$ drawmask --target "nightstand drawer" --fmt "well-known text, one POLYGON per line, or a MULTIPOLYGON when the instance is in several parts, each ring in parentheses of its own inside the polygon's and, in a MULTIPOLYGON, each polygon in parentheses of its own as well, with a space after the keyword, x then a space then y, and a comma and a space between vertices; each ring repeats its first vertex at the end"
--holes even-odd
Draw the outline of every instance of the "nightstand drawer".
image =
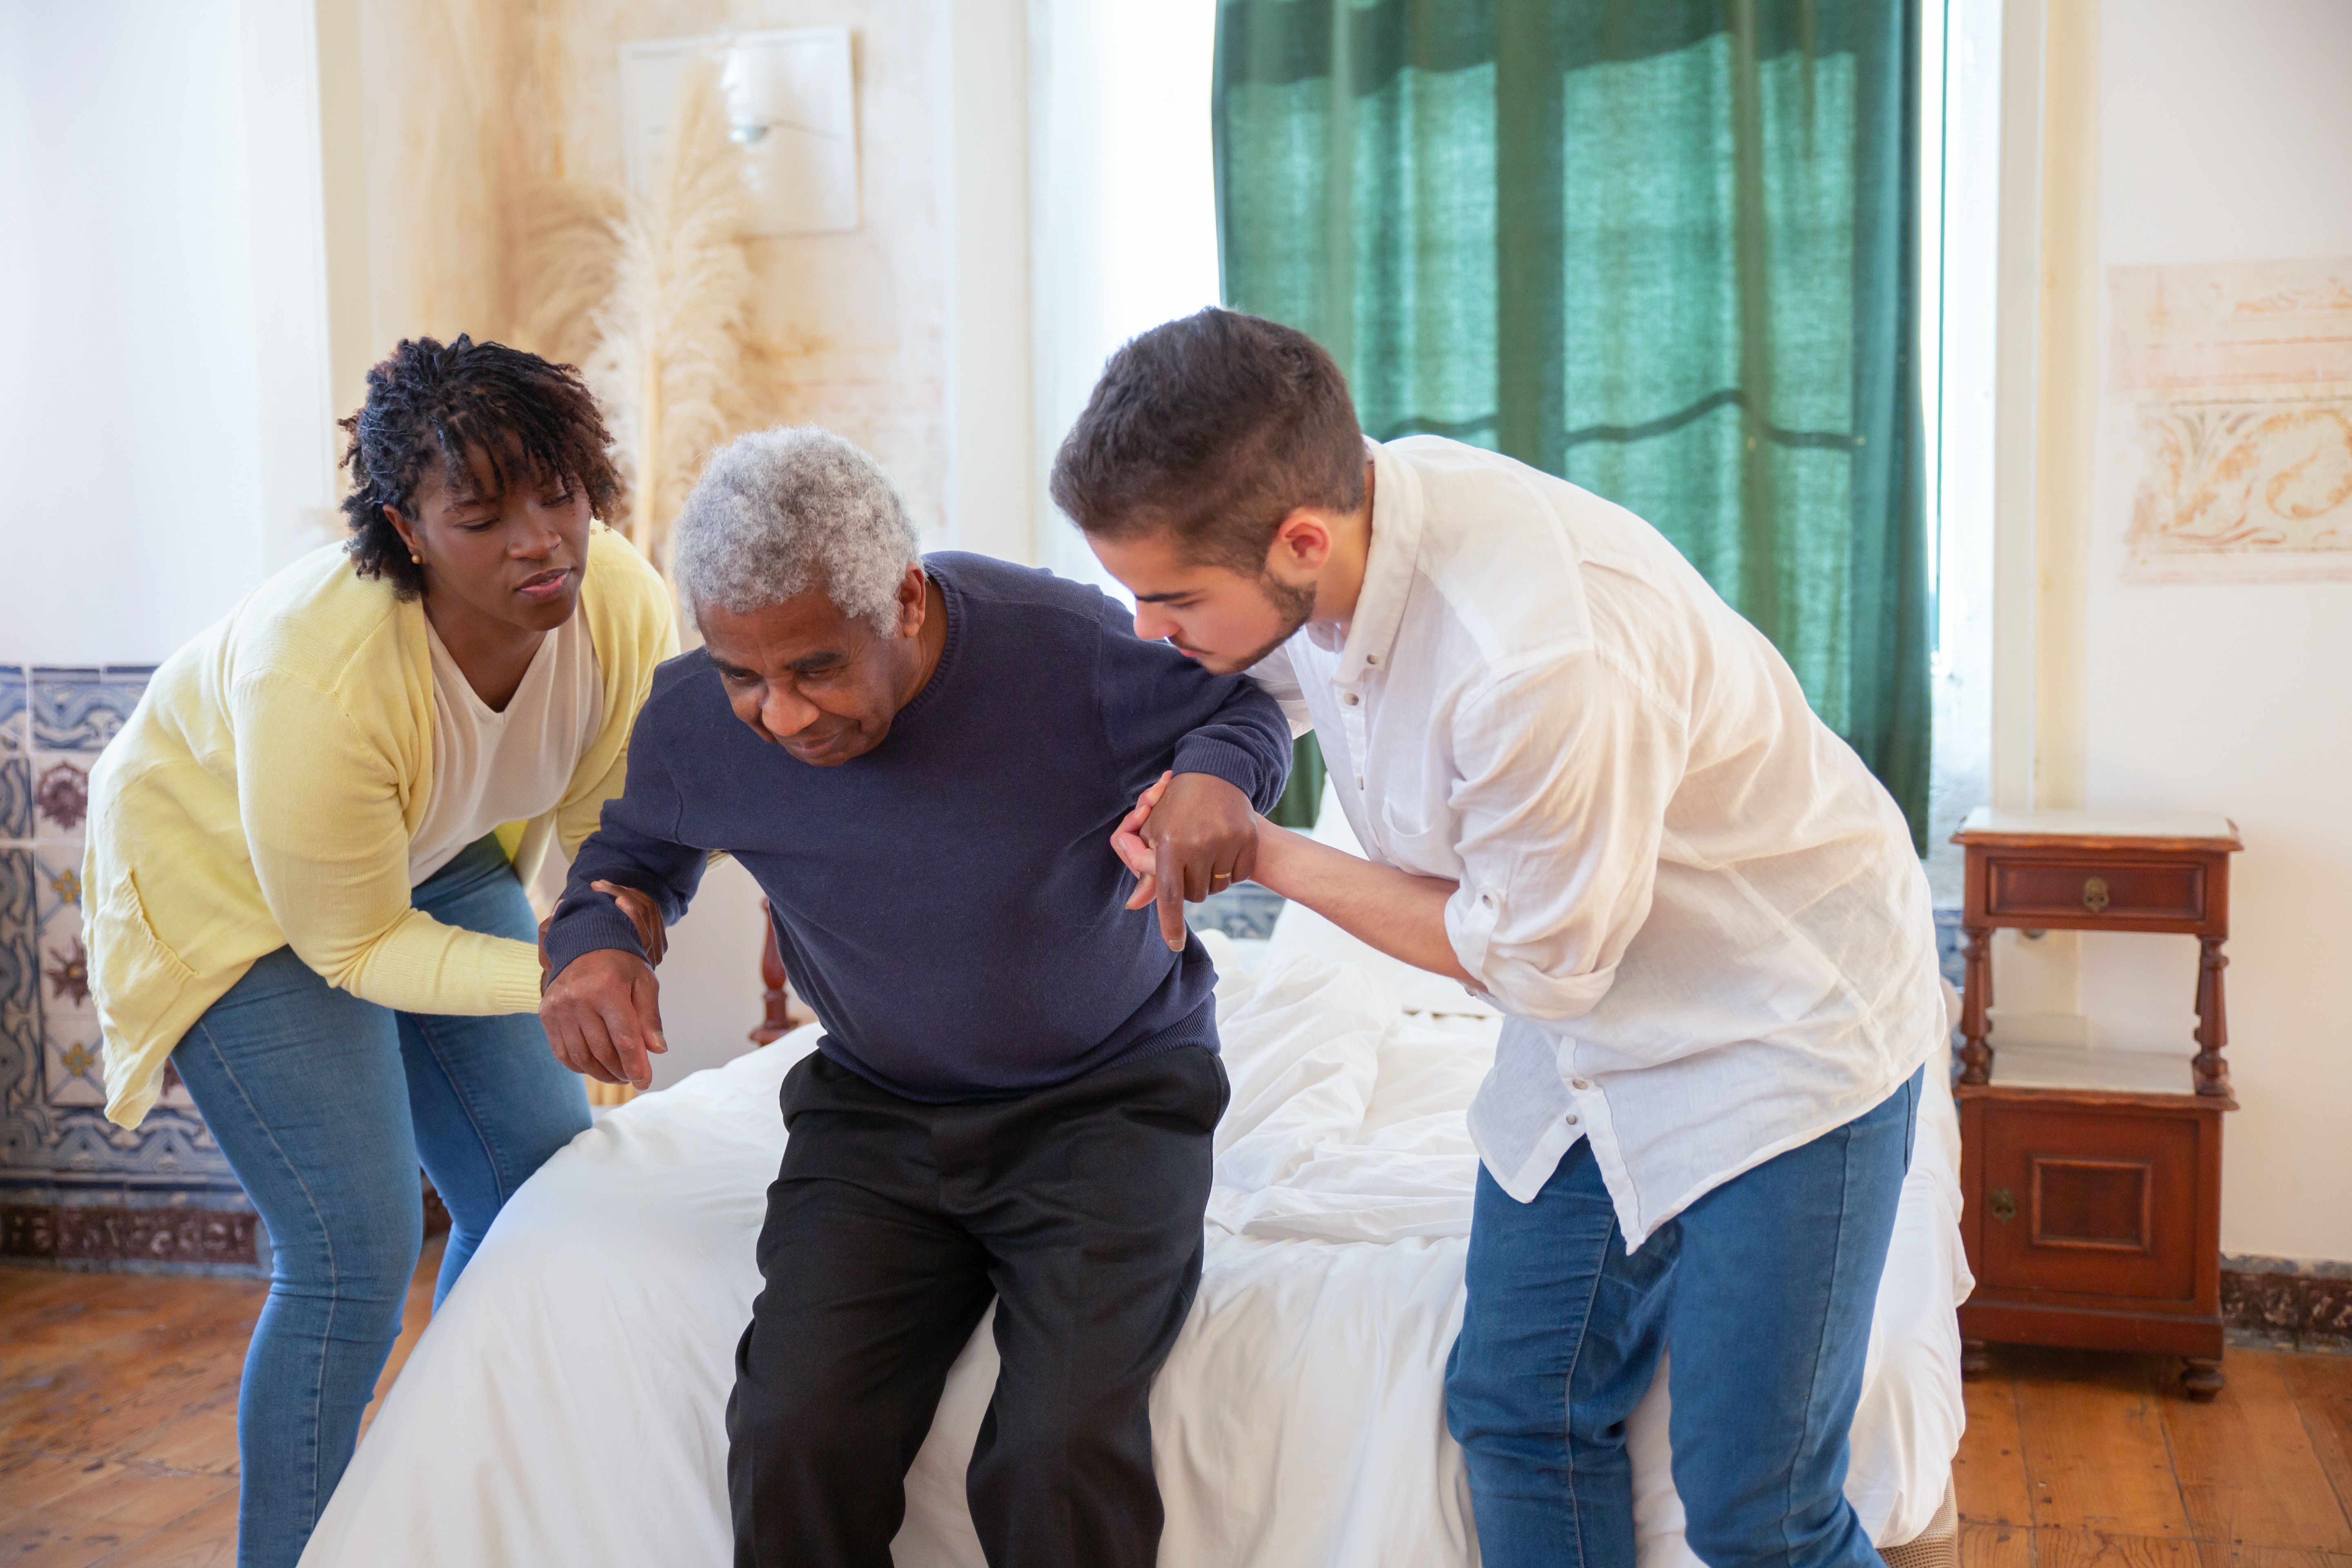
POLYGON ((1984 915, 2008 922, 2042 917, 2058 925, 2095 919, 2109 929, 2120 929, 2136 921, 2177 924, 2200 924, 2207 919, 2208 891, 2205 866, 2179 860, 2136 863, 2107 859, 2074 861, 1991 856, 1984 867, 1984 915))
POLYGON ((1967 1200, 1980 1206, 1982 1242, 1974 1263, 1983 1286, 1995 1292, 2054 1292, 2189 1305, 2197 1294, 2196 1237, 2200 1126, 2195 1117, 2095 1105, 2011 1101, 1985 1105, 1976 1186, 1967 1200))

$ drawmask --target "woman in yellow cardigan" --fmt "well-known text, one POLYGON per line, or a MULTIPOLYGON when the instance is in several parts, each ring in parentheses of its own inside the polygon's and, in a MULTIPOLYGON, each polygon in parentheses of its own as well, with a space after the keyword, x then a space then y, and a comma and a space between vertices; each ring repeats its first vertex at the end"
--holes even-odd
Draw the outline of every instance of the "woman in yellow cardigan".
POLYGON ((552 1058, 539 1024, 536 928, 523 889, 551 839, 572 852, 623 786, 627 735, 657 664, 677 651, 671 595, 634 549, 593 521, 618 496, 606 428, 577 373, 511 349, 465 338, 405 342, 369 375, 366 405, 348 421, 351 540, 289 565, 165 663, 94 773, 85 876, 92 986, 102 1023, 110 1118, 134 1127, 155 1100, 170 1060, 260 1213, 273 1249, 271 1289, 247 1358, 239 1414, 241 1565, 291 1568, 351 1455, 362 1411, 394 1341, 422 1237, 420 1160, 453 1215, 437 1304, 506 1198, 590 1121, 581 1081, 552 1058))

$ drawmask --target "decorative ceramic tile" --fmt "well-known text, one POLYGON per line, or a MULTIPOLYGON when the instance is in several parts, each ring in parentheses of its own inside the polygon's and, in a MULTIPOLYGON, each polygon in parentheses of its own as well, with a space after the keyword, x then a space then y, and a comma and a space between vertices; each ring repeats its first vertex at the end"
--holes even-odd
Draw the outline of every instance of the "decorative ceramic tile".
POLYGON ((80 855, 69 847, 58 846, 36 849, 34 876, 35 916, 37 926, 46 933, 79 932, 82 930, 80 855))
POLYGON ((0 666, 0 838, 17 841, 0 847, 0 1195, 5 1197, 0 1252, 146 1268, 248 1272, 256 1266, 254 1222, 233 1173, 175 1074, 167 1076, 162 1099, 136 1130, 115 1126, 103 1117, 104 1073, 80 906, 79 845, 88 823, 89 766, 135 708, 152 669, 143 667, 63 668, 0 666))
POLYGON ((101 750, 121 727, 143 692, 152 667, 66 668, 37 667, 31 671, 30 700, 33 746, 39 750, 92 752, 101 750))
MULTIPOLYGON (((20 1109, 38 1105, 43 1052, 37 1016, 31 1010, 0 1007, 0 1107, 6 1113, 0 1116, 0 1167, 16 1168, 31 1164, 39 1142, 36 1131, 18 1124, 16 1114, 20 1109)), ((11 942, 0 939, 0 967, 6 967, 11 942)))
POLYGON ((12 1205, 0 1207, 0 1253, 16 1257, 114 1264, 205 1268, 207 1272, 226 1271, 222 1266, 242 1265, 247 1272, 257 1263, 258 1218, 249 1210, 173 1205, 129 1205, 117 1203, 60 1205, 12 1205))
POLYGON ((21 752, 29 747, 29 738, 26 732, 27 679, 25 667, 16 665, 0 665, 0 756, 21 752))
POLYGON ((27 839, 33 836, 33 779, 31 760, 22 755, 0 756, 0 839, 27 839))
POLYGON ((152 1110, 137 1130, 112 1125, 93 1109, 51 1110, 53 1131, 48 1154, 52 1170, 61 1178, 98 1176, 134 1184, 154 1185, 157 1179, 189 1187, 236 1189, 236 1179, 206 1128, 193 1114, 152 1110))
POLYGON ((2329 1348, 2340 1352, 2352 1347, 2352 1280, 2329 1278, 2315 1278, 2305 1280, 2308 1305, 2307 1321, 2301 1333, 2299 1349, 2329 1348))
POLYGON ((1277 893, 1254 883, 1244 883, 1188 907, 1187 919, 1191 926, 1197 931, 1219 931, 1232 939, 1263 939, 1271 937, 1275 921, 1286 901, 1277 893))
POLYGON ((39 965, 44 984, 42 993, 44 1012, 65 1009, 82 1009, 90 1006, 89 956, 79 930, 46 934, 39 944, 39 965))
POLYGON ((32 797, 35 822, 32 837, 47 843, 80 843, 89 809, 89 773, 87 758, 37 753, 30 761, 33 771, 32 797))
POLYGON ((95 1015, 85 1012, 60 1016, 44 1012, 45 1097, 49 1104, 63 1107, 103 1107, 106 1100, 99 1030, 95 1015))
MULTIPOLYGON (((23 847, 0 848, 0 939, 32 935, 37 923, 37 863, 33 851, 23 847)), ((0 1003, 11 994, 7 979, 0 976, 0 1003)))
POLYGON ((2221 1310, 2223 1321, 2234 1327, 2292 1334, 2302 1326, 2306 1313, 2299 1279, 2290 1274, 2244 1273, 2224 1270, 2221 1281, 2221 1310))
MULTIPOLYGON (((31 851, 22 848, 0 848, 0 1113, 38 1099, 40 1045, 37 951, 33 902, 35 864, 31 851)), ((0 1164, 14 1163, 16 1147, 23 1140, 0 1128, 0 1164)))

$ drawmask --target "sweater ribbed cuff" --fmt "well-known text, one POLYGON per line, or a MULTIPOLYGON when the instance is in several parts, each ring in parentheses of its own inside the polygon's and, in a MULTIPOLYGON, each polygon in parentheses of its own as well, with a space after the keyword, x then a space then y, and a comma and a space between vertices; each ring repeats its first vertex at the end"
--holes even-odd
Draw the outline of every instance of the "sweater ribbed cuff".
POLYGON ((510 957, 502 951, 491 981, 491 1011, 499 1014, 536 1013, 541 998, 540 968, 533 945, 517 941, 510 945, 519 951, 510 957))
POLYGON ((599 893, 561 910, 547 936, 551 980, 576 959, 593 951, 617 950, 643 957, 645 953, 634 923, 614 900, 599 893))
POLYGON ((1188 736, 1175 748, 1174 773, 1197 773, 1217 777, 1239 788, 1259 810, 1270 809, 1280 792, 1281 779, 1271 780, 1271 793, 1261 801, 1261 789, 1268 786, 1265 763, 1236 744, 1212 737, 1188 736))

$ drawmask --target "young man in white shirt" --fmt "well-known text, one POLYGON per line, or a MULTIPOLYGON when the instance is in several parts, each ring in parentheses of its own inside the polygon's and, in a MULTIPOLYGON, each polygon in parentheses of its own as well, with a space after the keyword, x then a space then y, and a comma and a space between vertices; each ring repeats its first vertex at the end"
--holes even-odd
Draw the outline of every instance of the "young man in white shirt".
POLYGON ((1786 662, 1654 529, 1620 507, 1499 455, 1432 437, 1365 443, 1337 365, 1307 337, 1280 325, 1214 309, 1149 331, 1116 354, 1056 460, 1053 493, 1135 596, 1139 636, 1169 639, 1214 671, 1250 670, 1318 741, 1367 862, 1262 822, 1255 847, 1201 877, 1140 804, 1120 839, 1173 944, 1182 942, 1181 902, 1251 877, 1402 960, 1465 982, 1509 1016, 1470 1123, 1482 1160, 1468 1263, 1468 1308, 1448 1373, 1448 1424, 1465 1448, 1487 1568, 1634 1562, 1625 1424, 1670 1340, 1673 1462, 1692 1548, 1709 1564, 1874 1564, 1880 1560, 1841 1490, 1877 1286, 1910 1149, 1923 1065, 1946 1027, 1927 887, 1900 811, 1852 750, 1814 716, 1786 662))

